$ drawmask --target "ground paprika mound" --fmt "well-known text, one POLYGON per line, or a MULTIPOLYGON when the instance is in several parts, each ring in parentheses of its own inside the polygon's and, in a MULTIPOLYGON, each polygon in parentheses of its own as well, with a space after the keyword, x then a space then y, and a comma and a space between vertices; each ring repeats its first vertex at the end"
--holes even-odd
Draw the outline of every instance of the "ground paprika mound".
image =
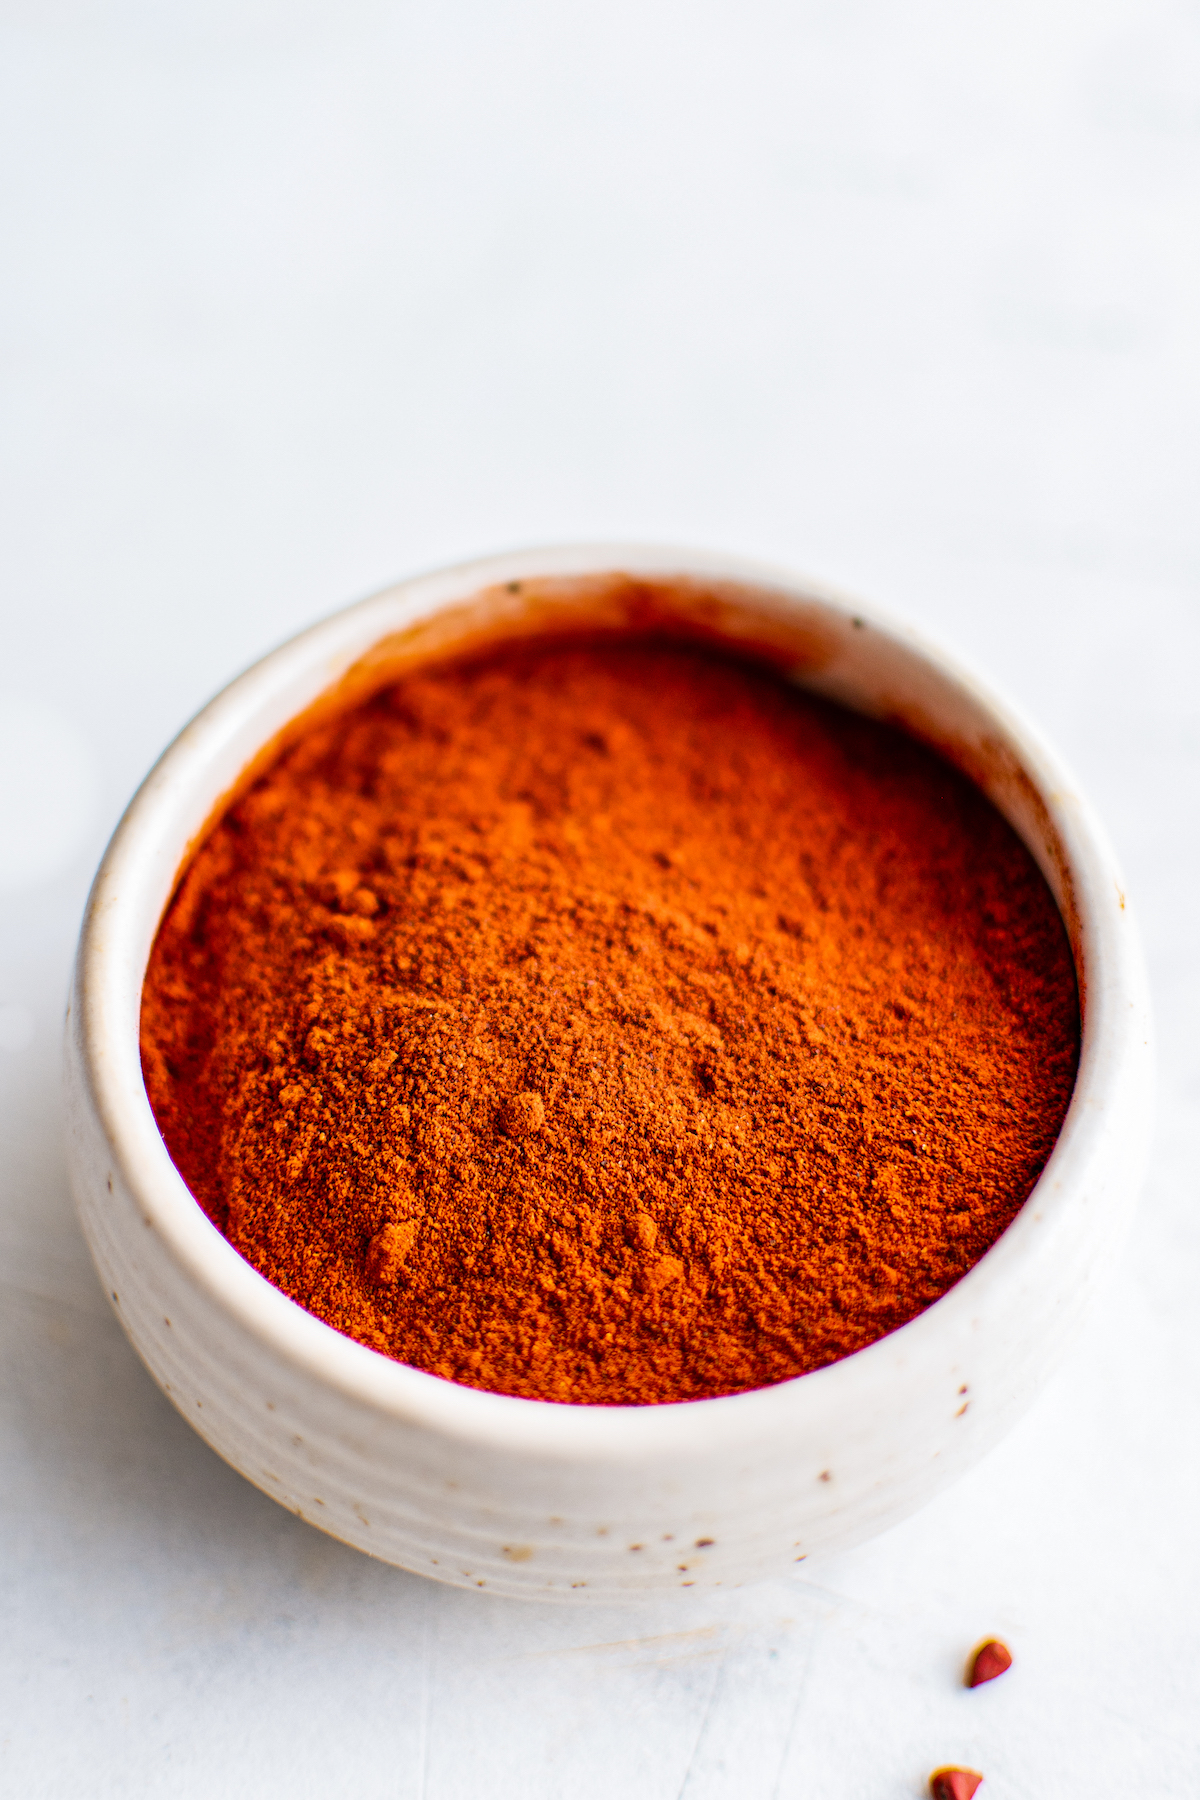
POLYGON ((171 1155, 209 1216, 264 1276, 337 1329, 416 1367, 481 1388, 562 1401, 650 1403, 754 1389, 826 1364, 895 1329, 945 1292, 1000 1235, 1030 1192, 1063 1123, 1078 1059, 1074 966, 1054 901, 1026 848, 983 796, 943 761, 901 733, 803 693, 766 670, 687 645, 632 639, 622 643, 529 643, 423 669, 299 739, 227 812, 189 866, 153 946, 142 1003, 143 1062, 149 1096, 171 1155))

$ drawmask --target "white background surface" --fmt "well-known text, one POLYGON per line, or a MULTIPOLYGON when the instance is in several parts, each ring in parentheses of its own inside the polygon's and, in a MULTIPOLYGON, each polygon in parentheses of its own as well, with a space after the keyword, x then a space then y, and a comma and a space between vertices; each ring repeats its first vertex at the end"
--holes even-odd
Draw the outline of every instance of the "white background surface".
POLYGON ((1196 821, 1200 813, 1200 14, 1194 0, 607 0, 309 0, 6 0, 0 8, 4 550, 0 658, 0 1258, 4 1361, 0 1785, 15 1796, 341 1796, 411 1800, 870 1800, 919 1795, 936 1762, 963 1759, 987 1772, 986 1800, 1196 1795, 1200 1788, 1200 1470, 1196 821), (898 1531, 780 1585, 638 1611, 564 1612, 450 1592, 370 1562, 283 1513, 219 1462, 152 1387, 100 1296, 65 1193, 57 1095, 59 1014, 89 872, 124 801, 168 736, 242 664, 331 607, 422 566, 527 541, 604 534, 702 543, 791 562, 912 617, 964 652, 1053 735, 1110 823, 1141 915, 1159 1012, 1161 1108, 1156 1161, 1119 1287, 1037 1409, 977 1473, 898 1531), (989 1631, 1009 1637, 1017 1666, 976 1695, 959 1687, 962 1656, 989 1631))

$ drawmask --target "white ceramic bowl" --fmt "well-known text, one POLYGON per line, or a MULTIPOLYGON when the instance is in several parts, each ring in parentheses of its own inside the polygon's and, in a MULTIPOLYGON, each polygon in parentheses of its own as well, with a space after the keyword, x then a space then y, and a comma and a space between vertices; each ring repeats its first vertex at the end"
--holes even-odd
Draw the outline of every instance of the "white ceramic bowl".
POLYGON ((608 545, 516 553, 408 581, 326 620, 269 655, 215 698, 168 748, 129 806, 97 874, 81 937, 66 1039, 71 1174, 80 1214, 100 1275, 128 1335, 162 1389, 211 1445, 260 1488, 315 1525, 389 1562, 457 1584, 520 1595, 602 1600, 694 1585, 733 1584, 777 1572, 813 1551, 849 1545, 897 1521, 980 1457, 1018 1417, 1049 1374, 1120 1245, 1149 1147, 1152 1071, 1143 966, 1118 872, 1098 823, 1053 755, 1021 719, 915 633, 777 571, 695 552, 608 545), (341 702, 426 656, 484 635, 624 627, 664 612, 696 631, 769 649, 807 687, 910 729, 970 775, 1009 819, 1043 867, 1071 935, 1083 1003, 1082 1056, 1076 1088, 1059 1141, 1029 1201, 995 1246, 949 1293, 901 1329, 826 1369, 754 1393, 651 1407, 573 1407, 474 1391, 400 1365, 337 1333, 270 1286, 210 1224, 169 1159, 144 1092, 138 1052, 139 997, 149 950, 184 857, 220 804, 283 728, 331 693, 341 702), (653 584, 678 576, 683 583, 669 605, 653 584))

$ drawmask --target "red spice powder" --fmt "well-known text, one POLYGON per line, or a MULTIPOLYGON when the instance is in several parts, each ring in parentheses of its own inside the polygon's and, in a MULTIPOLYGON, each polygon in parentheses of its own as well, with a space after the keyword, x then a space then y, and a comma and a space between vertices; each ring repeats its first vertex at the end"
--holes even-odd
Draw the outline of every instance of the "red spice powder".
POLYGON ((604 645, 535 643, 422 670, 295 743, 230 810, 194 858, 158 933, 145 981, 141 1032, 147 1090, 171 1155, 208 1215, 266 1278, 337 1329, 419 1368, 485 1389, 576 1402, 664 1402, 760 1387, 832 1362, 902 1324, 944 1293, 1002 1233, 1031 1190, 1060 1130, 1077 1068, 1078 1022, 1073 961, 1053 899, 1026 848, 983 796, 944 762, 899 732, 809 696, 761 669, 681 645, 632 640, 604 645))

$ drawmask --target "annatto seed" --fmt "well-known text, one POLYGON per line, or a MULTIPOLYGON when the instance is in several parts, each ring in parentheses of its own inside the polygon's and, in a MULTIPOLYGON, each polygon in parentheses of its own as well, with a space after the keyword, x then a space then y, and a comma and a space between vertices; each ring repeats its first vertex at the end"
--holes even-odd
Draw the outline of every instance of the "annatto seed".
POLYGON ((984 1643, 976 1652, 971 1663, 966 1685, 972 1688, 994 1679, 1003 1673, 1012 1665, 1012 1656, 1005 1644, 998 1640, 992 1639, 984 1643))
POLYGON ((979 1772, 959 1767, 943 1767, 933 1772, 930 1777, 930 1790, 933 1800, 971 1800, 984 1779, 979 1772))

